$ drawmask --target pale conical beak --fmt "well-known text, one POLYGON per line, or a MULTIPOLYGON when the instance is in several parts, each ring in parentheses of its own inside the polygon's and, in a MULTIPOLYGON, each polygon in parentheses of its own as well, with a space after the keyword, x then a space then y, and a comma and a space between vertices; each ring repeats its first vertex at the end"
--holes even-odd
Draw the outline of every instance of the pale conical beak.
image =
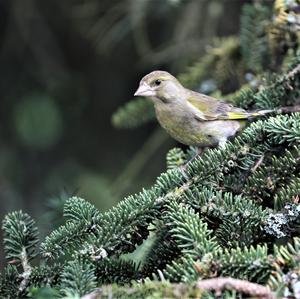
POLYGON ((134 94, 134 96, 155 96, 155 93, 150 86, 145 83, 143 83, 143 85, 142 83, 134 94))

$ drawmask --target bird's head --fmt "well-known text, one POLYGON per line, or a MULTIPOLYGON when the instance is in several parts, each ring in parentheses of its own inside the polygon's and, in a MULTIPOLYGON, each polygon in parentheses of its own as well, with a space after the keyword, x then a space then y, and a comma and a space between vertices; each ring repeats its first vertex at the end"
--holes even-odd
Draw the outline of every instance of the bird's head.
POLYGON ((150 97, 154 99, 158 99, 165 103, 180 98, 181 93, 184 91, 184 88, 174 76, 165 71, 154 71, 143 77, 140 82, 139 87, 133 96, 141 96, 150 97))

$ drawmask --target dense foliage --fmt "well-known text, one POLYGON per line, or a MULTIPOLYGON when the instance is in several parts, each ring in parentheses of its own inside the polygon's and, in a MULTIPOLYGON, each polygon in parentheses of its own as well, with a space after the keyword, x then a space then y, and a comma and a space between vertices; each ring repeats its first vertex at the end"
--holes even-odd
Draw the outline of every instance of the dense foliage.
MULTIPOLYGON (((177 77, 185 86, 223 97, 244 108, 250 109, 265 108, 278 108, 278 113, 252 122, 243 132, 223 148, 206 149, 203 154, 187 164, 185 172, 179 167, 187 162, 193 154, 193 149, 184 150, 177 148, 171 149, 167 156, 168 170, 160 175, 152 187, 137 194, 126 198, 108 212, 101 212, 85 200, 77 197, 70 197, 64 204, 64 224, 51 232, 39 247, 37 230, 33 220, 24 212, 14 212, 7 215, 3 221, 4 245, 8 263, 1 278, 0 295, 5 298, 31 297, 42 298, 46 296, 74 298, 90 293, 106 298, 172 297, 176 298, 193 297, 214 298, 215 294, 228 298, 240 298, 242 293, 255 296, 299 298, 299 271, 300 241, 299 236, 300 156, 300 113, 282 114, 280 108, 299 104, 300 90, 299 14, 300 4, 296 1, 276 0, 273 7, 259 3, 245 5, 242 12, 240 37, 220 40, 197 62, 177 77), (238 279, 213 284, 205 280, 218 277, 229 277, 238 279), (263 288, 250 283, 258 283, 269 288, 263 288)), ((120 127, 132 127, 153 119, 153 109, 147 100, 139 99, 121 108, 113 117, 115 124, 120 127)))

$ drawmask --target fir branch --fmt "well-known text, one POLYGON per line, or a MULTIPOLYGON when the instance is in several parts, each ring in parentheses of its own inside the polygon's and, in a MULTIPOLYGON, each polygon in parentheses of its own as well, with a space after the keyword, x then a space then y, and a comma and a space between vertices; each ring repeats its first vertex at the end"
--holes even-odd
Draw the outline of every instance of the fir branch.
POLYGON ((195 212, 194 210, 181 204, 179 204, 174 201, 168 204, 167 209, 168 209, 165 218, 166 223, 169 227, 171 233, 177 242, 179 247, 184 254, 189 254, 198 258, 202 257, 206 254, 211 253, 220 248, 216 241, 215 237, 211 237, 212 231, 208 230, 207 226, 195 212))
POLYGON ((142 266, 141 273, 143 277, 151 277, 151 275, 157 273, 158 270, 163 271, 169 263, 170 263, 180 255, 180 250, 178 247, 176 242, 169 231, 169 229, 163 224, 159 222, 156 226, 155 234, 154 237, 154 241, 150 249, 147 253, 142 266))
POLYGON ((201 280, 197 282, 197 287, 204 290, 215 291, 216 296, 220 296, 225 289, 234 290, 245 294, 251 296, 267 299, 275 299, 275 295, 271 292, 269 288, 255 283, 251 283, 247 281, 243 280, 235 279, 227 277, 219 277, 205 280, 201 280))
POLYGON ((65 217, 67 221, 71 221, 78 222, 83 221, 90 224, 95 220, 100 218, 100 213, 96 207, 90 203, 83 199, 78 197, 72 197, 68 199, 67 199, 64 205, 64 217, 65 217))
MULTIPOLYGON (((282 74, 278 75, 273 79, 266 86, 262 87, 258 93, 254 95, 254 100, 258 108, 272 108, 279 107, 282 102, 287 99, 295 103, 299 96, 299 92, 298 88, 300 79, 299 71, 300 73, 300 51, 294 58, 288 69, 287 73, 282 74)), ((279 109, 278 112, 284 112, 279 109)))
POLYGON ((206 267, 213 269, 218 273, 218 276, 230 276, 230 277, 243 279, 259 283, 264 283, 268 280, 272 270, 273 269, 272 264, 273 258, 269 254, 267 246, 265 245, 261 246, 259 245, 255 247, 251 246, 249 247, 229 249, 227 248, 217 252, 209 263, 206 267))
POLYGON ((296 50, 299 45, 299 35, 296 34, 299 30, 299 18, 297 10, 299 9, 299 3, 296 1, 292 1, 288 2, 283 0, 275 0, 274 3, 272 23, 268 29, 268 36, 270 47, 271 52, 273 57, 273 64, 275 67, 281 64, 285 57, 284 54, 288 52, 288 49, 296 50))
POLYGON ((149 99, 141 98, 137 98, 127 103, 122 107, 115 112, 112 117, 112 121, 113 125, 117 128, 134 128, 146 123, 155 119, 155 114, 153 104, 149 99))
POLYGON ((276 294, 278 298, 292 298, 296 298, 299 292, 298 290, 299 282, 299 262, 300 242, 300 238, 294 238, 293 243, 289 243, 285 246, 274 246, 274 259, 273 266, 274 270, 268 281, 268 285, 271 289, 276 290, 276 294))
POLYGON ((171 169, 179 167, 185 164, 186 162, 186 155, 181 148, 174 148, 168 151, 166 158, 167 165, 167 169, 171 169))
POLYGON ((110 259, 107 258, 102 260, 97 261, 94 263, 95 267, 95 275, 97 279, 98 284, 106 284, 117 283, 122 285, 130 282, 134 280, 136 281, 141 278, 140 274, 138 271, 138 265, 133 262, 134 261, 114 258, 110 259))
POLYGON ((20 285, 22 282, 22 277, 20 276, 16 266, 8 264, 3 270, 2 273, 0 281, 0 297, 3 298, 16 298, 16 297, 21 295, 19 289, 20 285))
POLYGON ((290 202, 297 203, 300 195, 300 178, 298 177, 294 177, 296 178, 291 178, 290 181, 277 191, 274 197, 274 206, 275 210, 280 210, 286 204, 290 202))
POLYGON ((19 294, 23 293, 29 282, 29 277, 30 277, 32 268, 29 262, 32 259, 36 256, 36 246, 38 242, 38 232, 34 222, 28 214, 19 211, 10 213, 4 218, 3 222, 2 227, 4 231, 4 249, 6 253, 6 258, 10 261, 14 263, 20 262, 22 266, 23 270, 21 275, 22 279, 19 286, 19 294))
POLYGON ((281 144, 286 143, 291 144, 296 142, 299 143, 300 141, 300 113, 296 113, 289 116, 285 115, 281 115, 275 118, 270 118, 268 123, 266 125, 266 132, 270 141, 274 143, 281 144))
POLYGON ((217 236, 219 243, 227 247, 248 246, 260 238, 262 234, 261 225, 267 218, 270 211, 263 208, 247 198, 243 198, 242 196, 233 196, 233 194, 228 192, 217 192, 207 188, 204 188, 200 191, 186 192, 185 196, 185 200, 198 211, 199 211, 201 215, 207 219, 208 223, 215 222, 220 223, 218 227, 215 230, 215 235, 217 236))
MULTIPOLYGON (((51 259, 59 257, 61 255, 65 256, 73 251, 77 248, 82 248, 84 242, 88 240, 92 243, 96 242, 96 237, 95 233, 96 227, 93 225, 88 224, 84 222, 67 222, 66 224, 53 231, 46 237, 44 241, 41 245, 41 252, 43 257, 51 259)), ((100 226, 98 229, 101 230, 100 226)))
POLYGON ((28 261, 35 257, 36 253, 35 251, 38 241, 38 231, 35 225, 35 221, 27 214, 20 211, 16 211, 18 212, 13 212, 6 215, 2 223, 2 228, 4 232, 4 249, 6 254, 6 258, 10 261, 18 261, 24 264, 25 268, 27 268, 28 261))
POLYGON ((181 256, 180 258, 176 259, 166 266, 166 268, 163 273, 163 274, 166 278, 172 282, 181 282, 192 283, 190 282, 196 281, 199 276, 204 277, 209 277, 210 273, 210 269, 207 267, 203 268, 206 270, 202 270, 200 274, 197 270, 195 266, 196 262, 195 258, 189 255, 184 255, 186 256, 181 256))
POLYGON ((268 202, 268 206, 273 207, 272 203, 273 203, 270 199, 274 198, 274 206, 275 208, 278 207, 278 200, 276 197, 279 189, 286 186, 290 180, 293 180, 293 175, 297 174, 299 166, 299 160, 300 150, 299 146, 295 146, 288 150, 286 149, 282 155, 278 157, 274 156, 271 158, 265 159, 265 164, 260 165, 257 170, 248 177, 245 183, 243 193, 261 202, 268 202), (291 176, 287 176, 288 173, 291 176))
POLYGON ((85 260, 81 259, 77 259, 70 262, 65 266, 60 278, 60 287, 64 295, 77 295, 82 296, 86 294, 95 289, 96 285, 96 278, 94 274, 95 269, 93 265, 85 260))
POLYGON ((186 87, 189 88, 195 88, 199 86, 201 81, 202 81, 208 77, 209 77, 207 70, 211 69, 213 65, 214 65, 217 58, 218 52, 215 50, 210 49, 213 51, 210 51, 203 56, 199 61, 194 62, 193 65, 189 66, 184 72, 178 75, 178 79, 181 84, 186 87))
POLYGON ((251 86, 248 84, 243 85, 241 88, 234 92, 230 94, 225 96, 224 99, 228 101, 233 103, 235 106, 243 108, 247 110, 251 109, 254 105, 255 103, 254 96, 257 91, 257 84, 256 82, 255 86, 251 86))
POLYGON ((248 4, 244 5, 242 9, 241 24, 240 34, 241 46, 241 50, 243 57, 243 59, 246 63, 248 68, 256 72, 258 72, 268 65, 269 61, 269 51, 267 33, 267 27, 269 23, 271 16, 271 11, 269 7, 258 3, 254 4, 256 5, 248 4))
POLYGON ((287 103, 292 106, 276 108, 274 112, 278 114, 286 113, 299 112, 299 106, 295 105, 300 95, 298 90, 299 82, 299 71, 300 59, 298 53, 293 59, 288 68, 287 72, 283 74, 274 74, 269 79, 260 76, 254 77, 249 84, 245 84, 238 90, 225 96, 224 98, 239 107, 249 110, 254 110, 260 108, 275 108, 281 105, 286 105, 287 103))
MULTIPOLYGON (((159 178, 155 189, 152 189, 152 194, 148 191, 144 191, 143 196, 149 196, 148 198, 151 209, 153 209, 153 203, 157 210, 169 198, 172 200, 177 199, 182 200, 182 196, 188 192, 191 187, 194 192, 196 187, 200 189, 203 184, 203 179, 207 179, 211 176, 215 178, 222 178, 219 173, 216 175, 213 168, 222 165, 226 165, 227 162, 224 163, 228 157, 232 158, 231 150, 235 152, 237 148, 241 150, 242 155, 248 155, 252 152, 248 146, 246 152, 244 149, 246 143, 260 141, 260 135, 268 121, 262 121, 258 124, 253 124, 239 137, 232 144, 228 144, 225 149, 216 149, 208 151, 205 154, 209 160, 213 161, 210 167, 206 167, 206 163, 201 166, 203 162, 203 157, 197 159, 193 163, 199 170, 193 173, 193 168, 189 168, 191 183, 185 181, 180 171, 175 169, 164 174, 159 178), (163 189, 170 191, 164 194, 163 189)), ((145 205, 145 197, 140 198, 141 194, 133 197, 124 205, 120 204, 121 208, 119 207, 108 213, 101 214, 101 219, 104 215, 108 216, 103 218, 111 224, 96 227, 97 230, 105 228, 106 232, 102 230, 103 233, 98 232, 100 239, 107 233, 107 242, 114 242, 118 240, 114 245, 120 244, 126 240, 123 239, 119 240, 121 235, 112 236, 110 233, 112 224, 115 226, 117 222, 115 216, 120 213, 121 227, 124 227, 124 223, 132 223, 129 219, 136 219, 136 215, 133 211, 143 214, 148 209, 145 205), (141 211, 142 206, 145 210, 141 211)), ((77 223, 70 220, 65 227, 64 236, 60 236, 63 240, 71 232, 75 230, 81 234, 84 232, 79 229, 81 222, 82 228, 86 229, 90 227, 80 221, 77 223), (71 231, 67 230, 70 226, 71 231)), ((97 244, 98 238, 90 238, 91 244, 97 244)), ((81 248, 82 240, 79 240, 77 249, 81 248)), ((70 245, 69 241, 73 239, 67 239, 66 248, 70 245)), ((185 277, 193 277, 188 273, 184 273, 185 277)), ((193 269, 189 267, 181 267, 184 269, 193 269)), ((145 236, 140 236, 139 239, 143 240, 145 236)), ((286 126, 288 123, 292 117, 292 115, 287 121, 286 126)), ((127 234, 128 230, 121 233, 127 234)), ((121 231, 117 227, 115 231, 121 231)), ((193 265, 189 263, 185 265, 193 265)), ((84 235, 90 235, 86 233, 84 235)), ((56 243, 54 245, 60 245, 56 243)))
POLYGON ((240 78, 241 71, 240 60, 240 44, 238 39, 234 37, 228 37, 215 41, 214 43, 203 57, 194 63, 183 72, 178 75, 178 79, 182 85, 188 88, 197 89, 205 93, 215 91, 213 90, 206 90, 205 85, 206 79, 210 79, 221 87, 225 86, 229 81, 233 81, 240 78))
POLYGON ((171 234, 178 244, 179 249, 181 249, 182 255, 180 258, 168 265, 164 273, 167 277, 172 278, 172 281, 193 281, 197 276, 197 272, 193 266, 195 259, 200 261, 208 259, 215 251, 219 250, 219 246, 216 241, 215 237, 211 237, 212 231, 208 230, 207 224, 203 222, 199 216, 195 213, 193 209, 187 207, 172 200, 167 207, 167 212, 164 220, 169 227, 171 234), (182 264, 185 264, 184 268, 182 264))
POLYGON ((75 222, 68 222, 50 234, 41 245, 41 249, 44 256, 52 258, 64 255, 68 252, 71 253, 76 250, 85 252, 88 251, 92 256, 96 248, 105 250, 108 254, 112 253, 117 254, 117 252, 129 252, 135 250, 135 245, 141 243, 148 233, 147 228, 150 221, 154 219, 158 212, 158 203, 156 199, 154 190, 145 191, 136 196, 132 196, 123 201, 109 211, 104 213, 100 214, 99 218, 94 219, 93 223, 83 221, 75 222), (92 248, 88 244, 93 244, 92 248), (90 248, 94 249, 91 252, 90 248))
MULTIPOLYGON (((300 73, 300 65, 299 61, 297 65, 297 61, 295 67, 291 69, 285 77, 286 79, 291 80, 289 79, 294 79, 294 77, 300 73)), ((298 60, 296 59, 295 59, 296 61, 298 60)))
POLYGON ((33 267, 30 275, 29 280, 30 282, 29 287, 42 288, 48 286, 57 287, 59 283, 59 277, 61 274, 63 270, 63 265, 58 263, 56 263, 49 265, 42 263, 40 265, 33 267))
POLYGON ((241 58, 241 45, 239 40, 235 38, 227 38, 221 45, 219 52, 219 56, 213 71, 212 77, 215 78, 219 90, 226 94, 227 93, 238 88, 241 85, 245 83, 245 75, 244 77, 245 69, 245 65, 241 58))

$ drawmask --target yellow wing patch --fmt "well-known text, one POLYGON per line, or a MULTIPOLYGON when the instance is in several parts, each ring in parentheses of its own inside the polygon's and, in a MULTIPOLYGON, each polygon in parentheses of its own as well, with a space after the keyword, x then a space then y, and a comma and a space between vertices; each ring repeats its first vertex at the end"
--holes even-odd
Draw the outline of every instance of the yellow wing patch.
POLYGON ((252 116, 256 116, 250 113, 244 112, 226 112, 227 116, 228 114, 228 119, 233 119, 231 120, 238 119, 246 119, 252 116))

